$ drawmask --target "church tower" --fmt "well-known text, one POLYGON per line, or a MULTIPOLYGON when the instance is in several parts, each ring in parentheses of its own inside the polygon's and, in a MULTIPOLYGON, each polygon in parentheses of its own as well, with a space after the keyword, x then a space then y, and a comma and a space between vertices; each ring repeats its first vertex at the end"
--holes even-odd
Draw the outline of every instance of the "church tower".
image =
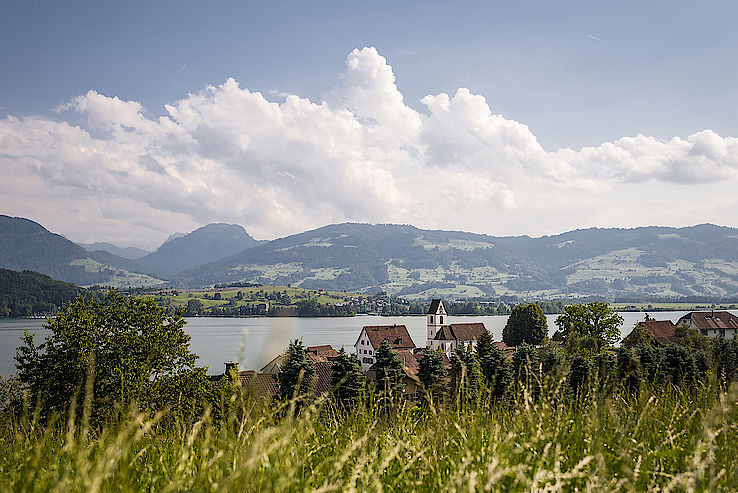
POLYGON ((439 299, 433 299, 427 313, 427 337, 426 346, 432 346, 431 341, 433 340, 441 326, 447 323, 447 316, 443 302, 439 299))

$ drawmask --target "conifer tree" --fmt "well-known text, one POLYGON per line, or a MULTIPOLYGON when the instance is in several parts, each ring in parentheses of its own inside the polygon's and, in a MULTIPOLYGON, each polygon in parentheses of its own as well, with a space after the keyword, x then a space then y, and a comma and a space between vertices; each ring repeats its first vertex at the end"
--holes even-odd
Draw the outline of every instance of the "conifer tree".
POLYGON ((282 399, 289 399, 295 396, 303 396, 308 395, 311 391, 316 372, 313 361, 308 357, 307 350, 303 345, 302 340, 291 340, 287 349, 287 361, 280 369, 278 373, 278 378, 279 394, 282 399))
POLYGON ((489 354, 480 361, 480 366, 487 385, 487 387, 493 400, 500 401, 509 395, 509 391, 513 381, 513 375, 511 362, 507 360, 503 351, 494 345, 489 354))
POLYGON ((385 337, 382 341, 379 348, 375 352, 376 361, 374 366, 376 374, 376 388, 380 393, 384 393, 390 397, 395 397, 402 393, 404 372, 401 361, 397 357, 389 341, 385 337))
POLYGON ((479 366, 475 354, 469 346, 463 346, 453 351, 451 358, 451 370, 452 386, 456 394, 462 402, 473 402, 478 397, 478 387, 480 382, 479 375, 479 366))
POLYGON ((342 346, 337 357, 333 358, 331 367, 332 373, 331 381, 332 391, 336 401, 348 409, 354 407, 362 398, 364 394, 366 385, 366 379, 362 369, 361 364, 356 356, 348 353, 342 346))
POLYGON ((489 331, 485 329, 480 335, 477 340, 475 349, 477 359, 480 363, 484 359, 491 354, 494 343, 491 335, 489 331))
POLYGON ((443 391, 446 384, 446 378, 447 372, 444 366, 442 353, 429 347, 425 347, 422 353, 422 357, 419 362, 418 376, 425 389, 431 396, 438 397, 443 391))

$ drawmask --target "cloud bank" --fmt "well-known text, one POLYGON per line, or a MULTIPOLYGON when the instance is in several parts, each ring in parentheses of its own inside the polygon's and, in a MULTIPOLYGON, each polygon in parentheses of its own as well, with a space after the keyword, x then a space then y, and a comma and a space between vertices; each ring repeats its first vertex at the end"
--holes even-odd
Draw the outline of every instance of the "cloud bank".
POLYGON ((319 103, 290 94, 276 102, 229 79, 165 106, 166 115, 155 118, 139 103, 91 92, 71 99, 48 117, 12 117, 0 120, 0 164, 5 178, 0 185, 2 213, 28 216, 79 241, 100 240, 154 247, 172 231, 188 231, 211 221, 240 223, 256 237, 271 238, 334 222, 353 221, 411 223, 423 227, 468 230, 493 234, 547 234, 577 227, 658 224, 680 225, 708 221, 736 226, 732 213, 738 204, 734 191, 738 177, 738 139, 707 130, 664 142, 641 134, 581 149, 545 150, 526 125, 494 113, 484 97, 460 87, 452 96, 444 93, 423 97, 419 111, 405 103, 390 65, 373 47, 350 52, 344 73, 319 103))

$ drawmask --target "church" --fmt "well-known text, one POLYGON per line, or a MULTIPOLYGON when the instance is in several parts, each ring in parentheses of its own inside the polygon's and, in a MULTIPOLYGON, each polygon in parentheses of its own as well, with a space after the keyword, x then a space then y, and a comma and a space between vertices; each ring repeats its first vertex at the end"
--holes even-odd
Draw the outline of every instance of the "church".
POLYGON ((439 348, 449 357, 454 350, 458 348, 467 347, 474 348, 477 340, 486 329, 483 323, 464 323, 448 324, 448 317, 445 308, 441 299, 433 299, 427 313, 427 333, 426 346, 434 349, 439 348))

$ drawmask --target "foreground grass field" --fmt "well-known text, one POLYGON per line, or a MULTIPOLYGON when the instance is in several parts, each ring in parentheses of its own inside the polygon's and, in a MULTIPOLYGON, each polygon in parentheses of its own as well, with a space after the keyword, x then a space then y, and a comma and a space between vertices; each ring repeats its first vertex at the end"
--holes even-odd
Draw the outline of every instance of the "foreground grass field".
POLYGON ((568 400, 561 381, 546 389, 540 399, 523 394, 507 405, 478 404, 464 408, 452 404, 440 410, 403 407, 391 412, 376 403, 348 413, 334 409, 327 401, 320 401, 289 419, 288 403, 279 408, 245 396, 234 398, 235 411, 227 422, 215 423, 206 415, 194 426, 164 427, 161 423, 172 416, 152 417, 134 412, 121 413, 120 420, 97 432, 60 421, 44 427, 30 419, 4 419, 0 441, 0 491, 199 491, 647 491, 738 491, 738 385, 722 395, 708 387, 688 392, 666 388, 632 397, 589 397, 576 403, 568 400))

